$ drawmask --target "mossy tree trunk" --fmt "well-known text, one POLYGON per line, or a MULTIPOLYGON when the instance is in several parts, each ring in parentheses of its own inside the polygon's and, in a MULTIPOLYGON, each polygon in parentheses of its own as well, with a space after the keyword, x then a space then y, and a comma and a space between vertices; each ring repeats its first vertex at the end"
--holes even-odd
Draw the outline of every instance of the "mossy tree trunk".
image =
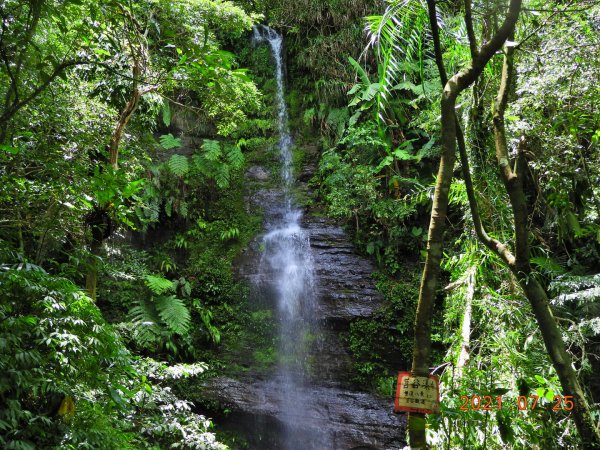
MULTIPOLYGON (((455 160, 457 133, 457 123, 455 109, 458 96, 480 76, 488 62, 501 47, 513 31, 521 9, 521 0, 511 0, 505 20, 494 36, 478 50, 474 37, 470 1, 465 0, 465 22, 469 31, 472 61, 470 66, 447 79, 443 63, 437 23, 437 14, 435 0, 427 1, 435 49, 436 59, 444 87, 441 102, 441 138, 442 154, 434 194, 428 235, 426 260, 421 282, 415 324, 415 334, 411 372, 417 376, 428 376, 431 351, 431 319, 437 290, 443 246, 443 237, 447 215, 448 201, 455 160)), ((410 445, 412 449, 427 449, 424 414, 419 413, 409 413, 408 425, 410 445)))
POLYGON ((528 171, 525 155, 527 144, 524 138, 520 142, 515 163, 511 169, 506 136, 504 115, 513 78, 513 59, 514 47, 506 48, 500 86, 493 112, 493 124, 497 164, 511 204, 515 229, 514 253, 507 245, 488 235, 483 225, 475 195, 464 139, 457 123, 458 144, 464 180, 475 230, 479 240, 502 259, 516 278, 531 306, 539 326, 548 353, 559 378, 565 396, 573 396, 573 416, 582 441, 582 448, 588 449, 600 448, 600 434, 591 416, 589 405, 581 385, 573 368, 572 360, 566 349, 561 332, 553 315, 546 292, 538 281, 530 264, 528 211, 524 185, 524 180, 528 171))
MULTIPOLYGON (((573 416, 582 441, 582 449, 600 448, 600 434, 592 419, 588 402, 573 366, 571 357, 567 350, 559 327, 550 307, 549 299, 544 289, 538 281, 530 263, 528 212, 527 203, 524 187, 524 180, 528 171, 525 155, 527 148, 527 141, 523 137, 519 144, 514 168, 511 168, 504 122, 504 114, 514 74, 513 59, 514 47, 506 48, 499 93, 494 107, 493 122, 497 162, 499 167, 501 178, 507 191, 512 209, 515 233, 514 257, 509 267, 515 276, 529 301, 539 326, 547 350, 561 383, 564 395, 573 397, 573 416)), ((511 258, 503 258, 508 262, 511 258)))

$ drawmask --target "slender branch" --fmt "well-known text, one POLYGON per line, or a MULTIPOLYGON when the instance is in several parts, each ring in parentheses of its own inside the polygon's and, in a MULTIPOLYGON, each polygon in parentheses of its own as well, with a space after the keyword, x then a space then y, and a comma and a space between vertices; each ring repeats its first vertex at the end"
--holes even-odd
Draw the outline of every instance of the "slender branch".
POLYGON ((16 112, 25 106, 33 100, 51 84, 53 80, 63 72, 66 68, 79 65, 87 64, 89 61, 81 60, 70 61, 64 62, 57 66, 55 68, 46 81, 38 86, 25 98, 9 106, 0 117, 0 123, 7 123, 16 113, 16 112))
POLYGON ((480 241, 496 254, 510 267, 514 267, 515 263, 515 258, 507 245, 489 236, 482 222, 475 194, 472 178, 470 172, 470 166, 466 149, 464 136, 460 125, 456 122, 458 148, 467 195, 475 230, 480 241))
POLYGON ((499 132, 495 133, 496 145, 496 156, 504 177, 508 180, 514 179, 515 175, 510 166, 510 162, 506 140, 503 137, 505 134, 504 113, 507 105, 510 85, 511 85, 513 76, 513 59, 514 47, 507 47, 502 70, 500 86, 496 100, 493 107, 493 118, 494 126, 499 132))
POLYGON ((465 21, 469 43, 470 51, 472 59, 476 59, 478 52, 478 47, 474 29, 472 14, 472 0, 465 0, 465 21))
POLYGON ((11 93, 13 93, 15 102, 19 102, 19 95, 17 87, 17 81, 15 75, 12 70, 10 61, 6 53, 6 49, 2 46, 1 48, 2 58, 11 82, 5 96, 5 109, 9 106, 11 99, 11 93))
POLYGON ((436 64, 439 72, 442 86, 445 86, 448 80, 446 71, 443 60, 443 54, 441 48, 439 29, 437 18, 436 4, 434 0, 427 0, 429 20, 431 29, 434 46, 434 52, 436 64))
POLYGON ((508 12, 502 25, 494 35, 489 42, 482 46, 477 56, 473 61, 472 70, 468 71, 468 76, 465 76, 461 83, 469 82, 468 84, 472 83, 475 78, 477 78, 487 63, 493 56, 501 48, 504 43, 514 31, 515 26, 518 19, 522 4, 522 0, 511 0, 509 6, 508 12))
POLYGON ((559 10, 553 9, 531 8, 523 8, 523 11, 530 12, 546 12, 561 13, 568 12, 566 13, 575 12, 582 12, 587 11, 596 5, 592 1, 587 5, 581 8, 567 9, 576 2, 572 1, 565 9, 559 10))
POLYGON ((546 27, 548 22, 555 16, 559 14, 562 14, 570 12, 574 12, 577 10, 569 10, 568 8, 578 0, 570 0, 572 1, 561 10, 531 10, 523 9, 529 11, 539 11, 552 12, 552 14, 547 17, 541 25, 534 30, 524 38, 516 45, 515 49, 517 49, 524 45, 526 42, 534 36, 538 36, 540 31, 546 27))
MULTIPOLYGON (((514 265, 515 259, 507 246, 499 241, 489 236, 484 227, 480 215, 470 171, 470 167, 466 147, 464 134, 455 113, 454 118, 456 133, 456 137, 467 194, 476 233, 479 239, 491 250, 499 256, 510 266, 514 265)), ((447 76, 443 60, 439 36, 439 26, 438 28, 434 1, 428 1, 430 22, 432 29, 432 34, 434 43, 435 57, 443 86, 447 83, 447 76)))
POLYGON ((42 0, 35 0, 30 3, 32 5, 29 10, 29 14, 31 18, 31 21, 28 26, 25 35, 22 40, 20 44, 22 46, 22 50, 17 59, 15 71, 17 74, 17 78, 20 71, 26 55, 28 47, 32 40, 40 20, 41 14, 41 9, 43 2, 42 0))

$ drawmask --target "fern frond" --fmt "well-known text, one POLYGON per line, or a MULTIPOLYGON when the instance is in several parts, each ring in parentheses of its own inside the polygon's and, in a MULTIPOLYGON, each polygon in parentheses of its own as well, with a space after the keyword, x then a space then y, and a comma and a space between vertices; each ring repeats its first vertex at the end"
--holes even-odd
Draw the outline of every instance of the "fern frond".
POLYGON ((245 159, 240 147, 236 145, 229 148, 227 152, 227 160, 232 169, 237 170, 242 168, 244 164, 245 159))
POLYGON ((141 347, 148 347, 156 343, 160 335, 159 317, 157 315, 153 303, 145 300, 139 300, 136 305, 129 312, 129 317, 133 326, 132 337, 141 347))
POLYGON ((160 136, 159 140, 161 145, 164 149, 169 150, 175 148, 179 148, 183 145, 182 144, 181 140, 179 138, 175 138, 170 132, 169 134, 160 136))
POLYGON ((552 258, 541 256, 530 258, 530 262, 534 265, 538 267, 543 271, 550 275, 561 275, 566 273, 566 269, 559 262, 552 258))
POLYGON ((170 171, 175 175, 179 177, 183 176, 189 172, 189 165, 187 157, 179 154, 175 154, 171 156, 168 162, 168 166, 170 171))
POLYGON ((165 203, 165 212, 168 218, 172 216, 173 201, 173 198, 171 197, 167 199, 165 203))
POLYGON ((174 292, 175 286, 173 282, 169 280, 159 276, 150 275, 146 275, 145 280, 146 284, 154 294, 160 295, 169 292, 174 292))
POLYGON ((218 160, 221 156, 221 145, 219 141, 207 139, 204 139, 203 143, 202 148, 204 152, 204 157, 210 161, 214 161, 218 160))
POLYGON ((155 300, 156 308, 160 317, 171 332, 181 335, 185 334, 189 330, 191 319, 190 312, 182 300, 173 295, 166 297, 160 297, 155 300))
POLYGON ((193 169, 197 170, 200 174, 207 176, 208 176, 209 170, 209 161, 203 156, 205 155, 200 155, 194 154, 192 157, 193 169))
POLYGON ((228 166, 223 164, 223 165, 219 166, 217 172, 214 177, 217 185, 220 189, 224 189, 228 187, 230 182, 230 171, 228 166))
POLYGON ((188 210, 188 206, 187 202, 183 201, 181 201, 179 205, 178 212, 179 215, 184 218, 187 218, 188 216, 189 211, 188 210))

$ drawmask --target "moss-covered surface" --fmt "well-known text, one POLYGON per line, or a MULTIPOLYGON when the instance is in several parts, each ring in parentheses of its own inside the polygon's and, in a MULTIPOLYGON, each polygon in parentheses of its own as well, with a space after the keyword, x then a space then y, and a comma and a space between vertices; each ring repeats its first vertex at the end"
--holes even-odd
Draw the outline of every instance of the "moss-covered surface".
MULTIPOLYGON (((399 275, 392 277, 381 272, 375 274, 377 289, 385 296, 386 302, 384 308, 372 318, 355 320, 350 325, 350 329, 344 337, 352 356, 354 365, 354 379, 359 385, 383 395, 390 396, 394 394, 396 374, 398 370, 410 370, 413 343, 415 315, 419 292, 419 284, 421 272, 418 263, 412 261, 403 263, 399 275)), ((442 355, 442 346, 436 344, 436 334, 441 330, 442 320, 441 308, 437 308, 434 318, 434 340, 433 361, 439 360, 442 355)))

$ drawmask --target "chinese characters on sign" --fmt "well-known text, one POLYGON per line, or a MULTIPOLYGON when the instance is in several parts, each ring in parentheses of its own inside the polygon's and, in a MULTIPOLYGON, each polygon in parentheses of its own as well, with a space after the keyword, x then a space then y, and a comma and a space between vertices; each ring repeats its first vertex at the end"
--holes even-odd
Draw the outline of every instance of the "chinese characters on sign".
POLYGON ((416 412, 428 414, 435 413, 439 413, 439 380, 437 376, 431 375, 428 377, 422 377, 412 376, 410 372, 399 372, 395 399, 394 412, 416 412))

